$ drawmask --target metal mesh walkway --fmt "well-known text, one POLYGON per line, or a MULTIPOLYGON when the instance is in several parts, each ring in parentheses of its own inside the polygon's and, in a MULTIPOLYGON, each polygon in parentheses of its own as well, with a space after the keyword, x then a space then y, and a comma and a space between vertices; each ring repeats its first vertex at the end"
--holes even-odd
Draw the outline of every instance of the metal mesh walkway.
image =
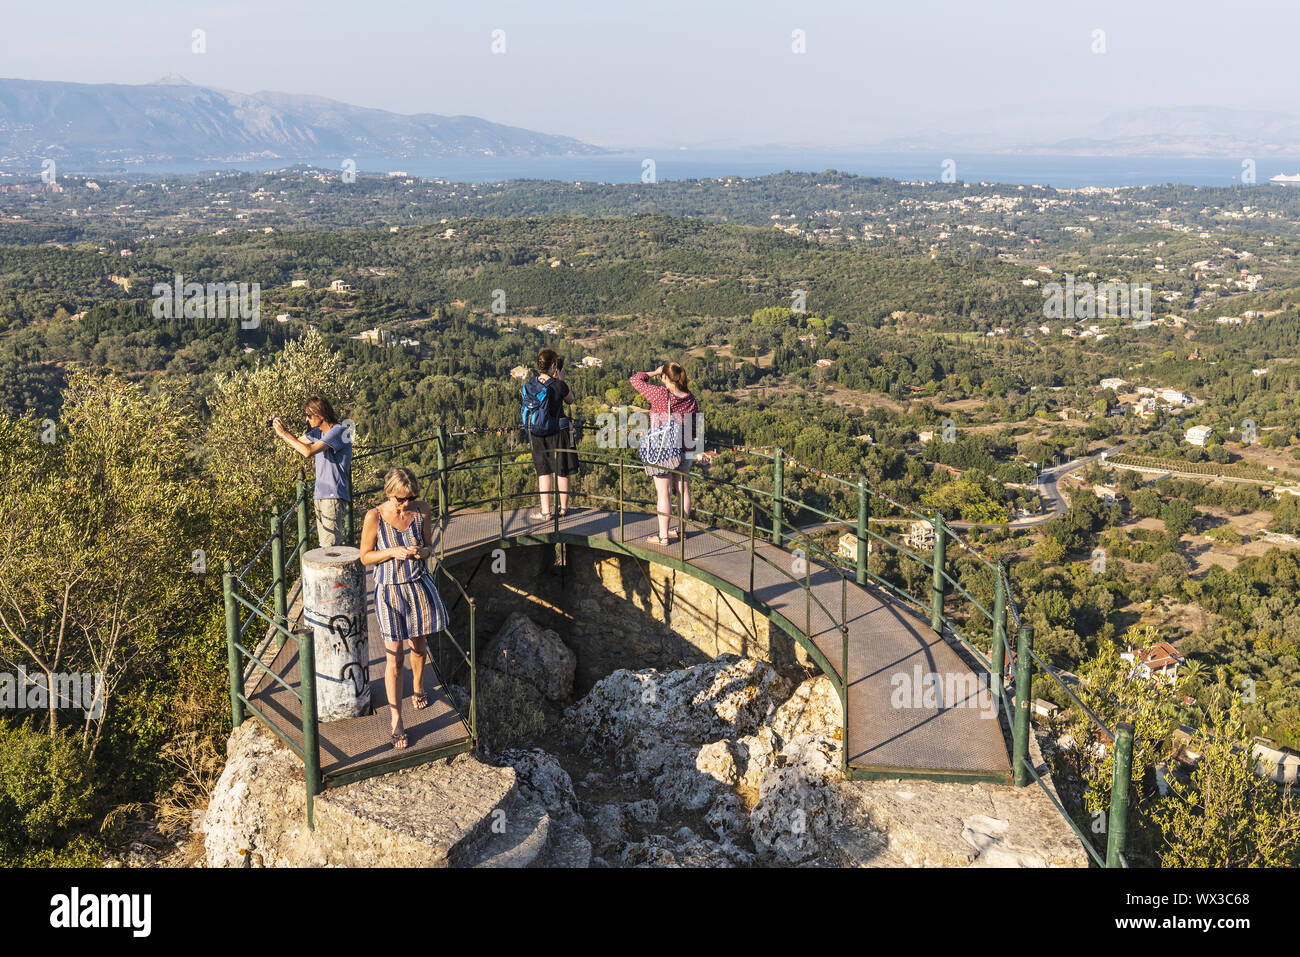
MULTIPOLYGON (((790 570, 795 559, 790 551, 756 540, 752 597, 801 632, 805 629, 837 677, 842 667, 843 649, 839 620, 842 599, 846 610, 848 653, 849 765, 858 773, 904 773, 1010 781, 1010 767, 1003 720, 975 691, 979 677, 956 650, 906 607, 850 580, 843 592, 840 572, 809 560, 812 593, 831 615, 815 602, 805 602, 805 588, 778 569, 790 570), (931 675, 939 676, 940 694, 927 697, 922 693, 931 675), (901 686, 908 691, 905 706, 894 706, 901 686)), ((519 544, 559 542, 602 548, 683 567, 684 572, 730 585, 739 595, 750 593, 749 538, 734 532, 689 527, 683 564, 681 543, 660 546, 647 539, 658 532, 654 514, 625 512, 621 524, 619 512, 579 509, 558 522, 529 521, 526 509, 484 512, 462 511, 448 517, 445 532, 435 531, 435 550, 447 558, 470 556, 499 545, 503 537, 519 544)))
MULTIPOLYGON (((431 662, 425 665, 424 684, 429 706, 419 710, 414 709, 409 648, 404 655, 402 717, 408 743, 406 749, 393 749, 390 732, 391 717, 384 681, 385 654, 373 608, 373 585, 367 573, 368 675, 373 713, 362 717, 325 722, 319 724, 319 739, 322 776, 327 784, 345 775, 393 762, 412 763, 428 752, 462 745, 467 751, 473 739, 447 692, 437 668, 431 662)), ((260 669, 255 669, 257 679, 248 686, 248 698, 299 748, 303 739, 300 700, 260 669)), ((297 645, 287 640, 268 664, 293 690, 300 693, 297 645)), ((291 622, 300 612, 300 603, 290 610, 291 622)))

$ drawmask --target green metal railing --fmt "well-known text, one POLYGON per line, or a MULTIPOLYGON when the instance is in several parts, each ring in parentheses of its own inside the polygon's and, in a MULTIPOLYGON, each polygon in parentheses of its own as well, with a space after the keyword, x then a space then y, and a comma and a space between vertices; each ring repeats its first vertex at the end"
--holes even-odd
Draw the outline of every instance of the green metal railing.
MULTIPOLYGON (((298 578, 301 583, 302 564, 316 523, 310 522, 306 482, 300 472, 292 503, 287 510, 270 518, 270 536, 237 574, 229 558, 224 561, 223 590, 226 628, 232 726, 238 728, 250 713, 256 715, 304 761, 307 825, 314 829, 314 798, 329 785, 346 783, 390 768, 394 760, 374 762, 331 779, 322 777, 320 754, 320 724, 317 712, 314 632, 311 628, 295 627, 289 620, 288 570, 298 561, 298 578), (302 720, 302 742, 297 743, 258 707, 248 685, 259 669, 298 701, 302 720), (299 679, 297 690, 262 660, 273 641, 278 651, 285 641, 294 641, 297 650, 299 679), (258 649, 247 648, 244 634, 259 619, 266 625, 265 639, 258 649), (270 585, 259 594, 254 583, 268 554, 270 585), (296 532, 296 544, 286 557, 283 541, 292 515, 296 532)), ((455 577, 440 564, 436 567, 456 588, 468 607, 468 649, 462 648, 450 630, 450 622, 438 635, 439 659, 446 640, 468 667, 469 713, 463 716, 472 742, 477 743, 477 668, 476 605, 455 577)), ((445 749, 434 749, 409 756, 421 762, 443 757, 445 749)), ((402 759, 403 766, 414 762, 402 759)))
MULTIPOLYGON (((990 686, 1002 712, 1010 716, 1012 777, 1016 787, 1036 780, 1098 866, 1125 866, 1123 855, 1127 816, 1128 774, 1133 744, 1131 725, 1120 725, 1115 734, 1081 701, 1055 671, 1033 651, 1033 630, 1021 621, 1004 564, 986 557, 954 534, 940 511, 925 515, 872 488, 863 476, 851 481, 790 459, 780 447, 769 450, 717 445, 720 451, 751 455, 771 462, 772 490, 717 479, 705 472, 691 471, 692 486, 729 490, 731 509, 695 507, 685 516, 678 496, 679 554, 675 560, 686 564, 686 525, 731 545, 745 544, 749 555, 749 598, 753 600, 756 565, 774 568, 804 591, 804 646, 835 687, 840 698, 844 725, 843 769, 849 772, 848 645, 847 585, 872 582, 928 620, 936 634, 954 639, 990 675, 990 686), (1029 755, 1031 693, 1035 662, 1116 746, 1115 775, 1105 857, 1100 854, 1036 770, 1029 755), (856 499, 856 515, 850 520, 787 495, 789 468, 802 469, 840 489, 849 503, 856 499), (929 580, 928 594, 920 596, 870 569, 869 556, 877 543, 922 569, 929 580), (870 528, 871 521, 898 521, 872 512, 897 513, 906 521, 926 523, 934 537, 929 558, 870 528), (806 513, 819 517, 828 528, 854 536, 852 560, 829 550, 786 518, 806 513), (952 573, 950 543, 966 555, 993 593, 992 610, 952 573), (813 556, 819 560, 819 569, 839 574, 841 590, 839 618, 812 592, 813 556), (836 668, 816 646, 812 626, 814 605, 840 634, 840 659, 836 668), (806 556, 802 577, 760 553, 759 541, 781 547, 793 544, 806 556), (988 652, 975 644, 973 626, 989 628, 988 652), (954 599, 970 610, 960 621, 948 610, 954 599), (1008 621, 1014 625, 1016 646, 1009 647, 1008 621), (1007 693, 1007 677, 1013 679, 1013 693, 1007 693)), ((456 434, 501 435, 512 430, 490 429, 456 433, 441 426, 432 435, 358 453, 353 462, 435 443, 435 467, 419 477, 436 485, 440 530, 454 513, 496 508, 503 543, 507 502, 534 502, 538 493, 527 481, 515 482, 516 492, 505 489, 508 469, 532 477, 533 465, 523 445, 453 461, 451 440, 456 434), (480 472, 494 473, 494 494, 472 497, 480 472), (455 497, 456 480, 465 486, 465 497, 455 497)), ((630 495, 628 474, 641 475, 643 466, 626 448, 605 452, 579 449, 581 464, 617 472, 606 491, 573 488, 569 497, 618 508, 620 544, 625 544, 625 512, 634 507, 658 508, 655 501, 630 495)), ((793 635, 796 624, 768 608, 769 616, 793 635)), ((551 532, 560 533, 557 507, 551 532)), ((352 520, 350 504, 345 527, 351 535, 352 520)), ((376 487, 358 493, 362 496, 383 490, 376 487)), ((446 535, 439 536, 445 556, 446 535)))

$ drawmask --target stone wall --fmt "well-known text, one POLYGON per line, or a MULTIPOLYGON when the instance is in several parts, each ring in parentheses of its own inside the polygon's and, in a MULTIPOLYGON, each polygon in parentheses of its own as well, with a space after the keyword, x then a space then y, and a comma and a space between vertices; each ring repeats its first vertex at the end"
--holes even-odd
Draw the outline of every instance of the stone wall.
MULTIPOLYGON (((598 680, 618 668, 678 668, 700 663, 727 653, 767 661, 784 670, 814 668, 803 649, 781 629, 742 602, 697 579, 668 567, 592 548, 572 546, 515 546, 485 558, 465 590, 477 601, 479 640, 486 641, 516 611, 555 631, 578 656, 574 694, 583 695, 598 680)), ((479 560, 448 563, 448 569, 465 585, 479 560)), ((453 634, 467 635, 467 613, 463 604, 453 610, 453 634)), ((440 587, 449 607, 454 603, 454 588, 442 578, 440 587)))

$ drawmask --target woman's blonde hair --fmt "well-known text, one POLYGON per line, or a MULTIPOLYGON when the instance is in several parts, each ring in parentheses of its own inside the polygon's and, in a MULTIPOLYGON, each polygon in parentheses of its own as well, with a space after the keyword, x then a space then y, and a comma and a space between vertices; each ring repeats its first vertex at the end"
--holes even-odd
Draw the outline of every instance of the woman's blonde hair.
POLYGON ((419 494, 419 483, 415 475, 410 469, 403 467, 395 467, 386 472, 384 484, 384 492, 387 497, 398 498, 417 498, 419 494))
POLYGON ((669 362, 664 367, 664 376, 671 381, 677 389, 683 392, 689 392, 689 383, 688 376, 685 369, 679 364, 675 362, 669 362))

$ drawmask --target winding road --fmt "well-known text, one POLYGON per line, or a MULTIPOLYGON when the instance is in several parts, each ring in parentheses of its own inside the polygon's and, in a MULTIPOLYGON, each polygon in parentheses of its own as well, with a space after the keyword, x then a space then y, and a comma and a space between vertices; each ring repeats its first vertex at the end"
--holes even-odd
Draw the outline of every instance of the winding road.
POLYGON ((1037 485, 1048 504, 1047 510, 1031 516, 1021 517, 1005 523, 982 523, 954 521, 948 523, 950 527, 961 529, 984 527, 999 527, 1003 524, 1012 529, 1031 527, 1064 515, 1068 507, 1068 502, 1057 485, 1059 479, 1085 466, 1124 449, 1128 443, 1122 443, 1116 446, 1045 469, 1040 473, 1037 485))
MULTIPOLYGON (((1122 451, 1127 446, 1128 442, 1048 468, 1043 469, 1039 475, 1037 487, 1047 504, 1047 510, 1030 516, 1021 517, 1005 523, 981 523, 965 521, 947 521, 948 527, 956 529, 995 528, 1005 524, 1008 528, 1015 529, 1030 527, 1047 522, 1065 514, 1069 504, 1057 485, 1059 479, 1109 455, 1122 451)), ((839 527, 841 523, 820 521, 799 526, 798 531, 808 533, 834 526, 839 527)), ((872 518, 872 522, 908 522, 908 519, 872 518)))

